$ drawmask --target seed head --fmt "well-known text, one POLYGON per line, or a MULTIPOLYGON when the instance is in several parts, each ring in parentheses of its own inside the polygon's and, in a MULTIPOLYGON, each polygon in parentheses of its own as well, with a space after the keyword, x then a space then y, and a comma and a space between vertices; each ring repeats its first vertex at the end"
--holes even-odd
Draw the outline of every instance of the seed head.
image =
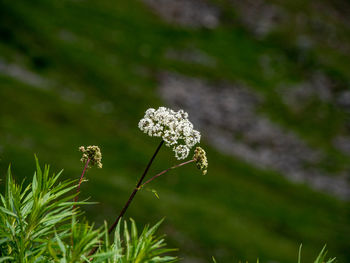
POLYGON ((86 163, 88 159, 90 160, 89 163, 88 168, 90 168, 96 165, 98 169, 99 168, 102 168, 102 162, 101 164, 102 156, 99 146, 88 146, 85 148, 84 146, 80 146, 79 149, 83 154, 81 159, 80 160, 84 163, 86 163))
POLYGON ((201 170, 204 176, 207 173, 208 163, 206 155, 206 152, 200 147, 196 147, 195 152, 193 158, 195 160, 197 168, 201 170))
POLYGON ((166 146, 171 147, 174 152, 177 159, 185 159, 188 155, 191 148, 196 144, 200 142, 200 132, 193 129, 193 125, 188 119, 188 114, 182 110, 176 111, 163 107, 161 107, 156 110, 152 108, 148 109, 145 113, 144 118, 141 119, 138 125, 141 131, 142 131, 150 136, 158 137, 162 137, 164 141, 166 146))

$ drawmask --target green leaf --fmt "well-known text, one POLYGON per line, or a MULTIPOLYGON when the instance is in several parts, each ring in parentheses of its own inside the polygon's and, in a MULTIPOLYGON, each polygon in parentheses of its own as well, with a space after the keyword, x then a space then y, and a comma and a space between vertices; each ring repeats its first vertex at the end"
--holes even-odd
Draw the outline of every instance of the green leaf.
POLYGON ((301 256, 302 244, 300 244, 298 254, 298 263, 301 263, 301 256))
POLYGON ((152 193, 156 196, 157 199, 159 199, 159 196, 156 190, 155 189, 151 189, 152 193))
POLYGON ((0 211, 4 213, 17 218, 17 215, 3 207, 0 207, 0 211))

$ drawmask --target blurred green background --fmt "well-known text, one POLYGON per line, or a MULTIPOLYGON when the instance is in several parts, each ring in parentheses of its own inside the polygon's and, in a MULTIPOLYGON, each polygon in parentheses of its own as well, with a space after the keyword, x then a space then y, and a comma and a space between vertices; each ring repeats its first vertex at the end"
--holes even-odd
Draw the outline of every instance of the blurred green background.
MULTIPOLYGON (((184 262, 210 262, 213 255, 220 262, 236 262, 240 259, 252 261, 259 257, 262 262, 296 262, 299 244, 303 243, 304 262, 310 262, 326 243, 331 256, 336 256, 340 262, 350 262, 349 155, 350 149, 349 94, 350 70, 350 4, 344 0, 292 1, 184 0, 146 0, 142 1, 82 0, 1 0, 0 5, 0 169, 2 180, 10 162, 17 178, 32 178, 35 152, 42 163, 51 163, 53 172, 64 168, 64 177, 79 178, 82 168, 78 146, 83 145, 100 145, 103 156, 103 169, 92 169, 87 174, 89 181, 82 186, 82 195, 99 204, 85 208, 88 217, 99 226, 105 220, 113 222, 159 142, 156 138, 150 138, 138 130, 137 124, 147 108, 160 106, 183 107, 203 134, 202 147, 208 151, 209 173, 203 177, 194 166, 183 167, 158 180, 152 185, 161 197, 158 201, 150 191, 145 190, 138 194, 126 216, 134 218, 140 226, 167 217, 161 231, 167 234, 168 246, 177 247, 184 262), (258 98, 253 107, 233 110, 221 109, 223 84, 229 95, 247 92, 249 98, 258 98), (224 152, 216 140, 223 131, 231 136, 253 154, 251 160, 229 143, 227 148, 224 152), (247 137, 246 131, 256 131, 254 124, 263 118, 281 138, 276 139, 269 133, 253 139, 247 137), (241 111, 253 117, 243 130, 229 124, 236 119, 239 123, 247 121, 241 111), (263 150, 274 156, 286 156, 286 160, 265 159, 257 152, 263 150), (225 120, 218 122, 215 116, 225 113, 225 120), (295 146, 302 142, 306 154, 295 146), (311 161, 303 162, 310 155, 315 155, 311 161), (190 102, 184 103, 186 96, 192 96, 190 102), (203 117, 201 112, 209 113, 203 117)), ((169 148, 163 147, 151 170, 151 175, 177 162, 169 148)))

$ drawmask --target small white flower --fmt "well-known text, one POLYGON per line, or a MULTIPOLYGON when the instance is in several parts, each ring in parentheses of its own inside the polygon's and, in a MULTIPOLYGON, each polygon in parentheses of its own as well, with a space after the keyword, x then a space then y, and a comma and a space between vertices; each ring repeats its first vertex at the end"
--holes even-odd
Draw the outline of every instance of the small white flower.
POLYGON ((188 119, 188 115, 184 110, 175 111, 164 107, 160 107, 156 110, 150 107, 145 113, 144 118, 140 120, 138 127, 142 131, 150 136, 161 137, 169 148, 171 145, 177 159, 183 159, 187 157, 191 148, 200 141, 200 133, 196 130, 193 129, 193 125, 188 119), (180 140, 180 143, 185 143, 185 145, 179 143, 180 140))
POLYGON ((148 108, 150 109, 146 110, 145 115, 145 117, 149 118, 153 118, 155 111, 156 110, 152 108, 148 108))
POLYGON ((177 144, 177 141, 178 137, 175 131, 171 130, 166 130, 168 131, 165 131, 163 136, 162 137, 165 142, 167 146, 171 146, 177 144))
POLYGON ((178 124, 176 128, 177 132, 179 132, 183 137, 187 137, 191 135, 193 130, 193 126, 191 122, 186 119, 182 119, 178 124))
POLYGON ((179 110, 175 115, 176 117, 179 121, 185 119, 189 118, 188 117, 188 113, 183 111, 184 110, 179 110))
POLYGON ((164 127, 158 123, 152 127, 152 132, 151 130, 152 135, 151 136, 161 137, 163 133, 164 127))
POLYGON ((185 145, 179 145, 175 147, 174 146, 175 157, 179 160, 187 158, 190 149, 185 145))
POLYGON ((190 135, 185 138, 185 142, 188 147, 191 148, 195 145, 200 142, 200 133, 198 131, 194 130, 193 130, 191 135, 190 135))
POLYGON ((149 133, 150 129, 151 131, 154 125, 153 121, 149 118, 144 118, 142 119, 141 119, 138 125, 139 128, 146 133, 149 133))

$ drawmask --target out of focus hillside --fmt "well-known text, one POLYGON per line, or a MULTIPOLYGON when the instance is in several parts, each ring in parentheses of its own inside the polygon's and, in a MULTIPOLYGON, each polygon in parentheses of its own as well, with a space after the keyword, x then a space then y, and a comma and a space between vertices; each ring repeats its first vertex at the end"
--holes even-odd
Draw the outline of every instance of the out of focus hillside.
MULTIPOLYGON (((53 164, 52 170, 65 169, 64 176, 78 178, 81 171, 79 145, 101 145, 104 165, 103 170, 91 170, 88 174, 89 181, 82 186, 83 195, 100 204, 87 209, 87 215, 99 225, 106 219, 112 223, 158 143, 157 139, 148 137, 138 130, 137 124, 146 109, 163 105, 188 111, 190 119, 203 134, 203 147, 208 148, 209 167, 208 174, 203 176, 192 166, 175 171, 153 184, 161 197, 158 201, 149 190, 138 195, 127 215, 142 224, 167 216, 162 232, 167 234, 171 246, 179 247, 183 262, 210 262, 212 255, 220 262, 232 262, 241 259, 253 261, 258 257, 264 262, 295 262, 299 244, 303 243, 304 260, 310 261, 326 242, 331 254, 343 262, 349 261, 350 225, 349 201, 350 195, 350 19, 350 5, 346 0, 328 1, 306 1, 166 0, 98 1, 82 0, 20 1, 2 0, 0 5, 0 170, 2 179, 10 161, 17 178, 31 177, 34 167, 34 153, 44 162, 53 164)), ((152 169, 153 174, 177 162, 169 149, 163 148, 152 169)))

